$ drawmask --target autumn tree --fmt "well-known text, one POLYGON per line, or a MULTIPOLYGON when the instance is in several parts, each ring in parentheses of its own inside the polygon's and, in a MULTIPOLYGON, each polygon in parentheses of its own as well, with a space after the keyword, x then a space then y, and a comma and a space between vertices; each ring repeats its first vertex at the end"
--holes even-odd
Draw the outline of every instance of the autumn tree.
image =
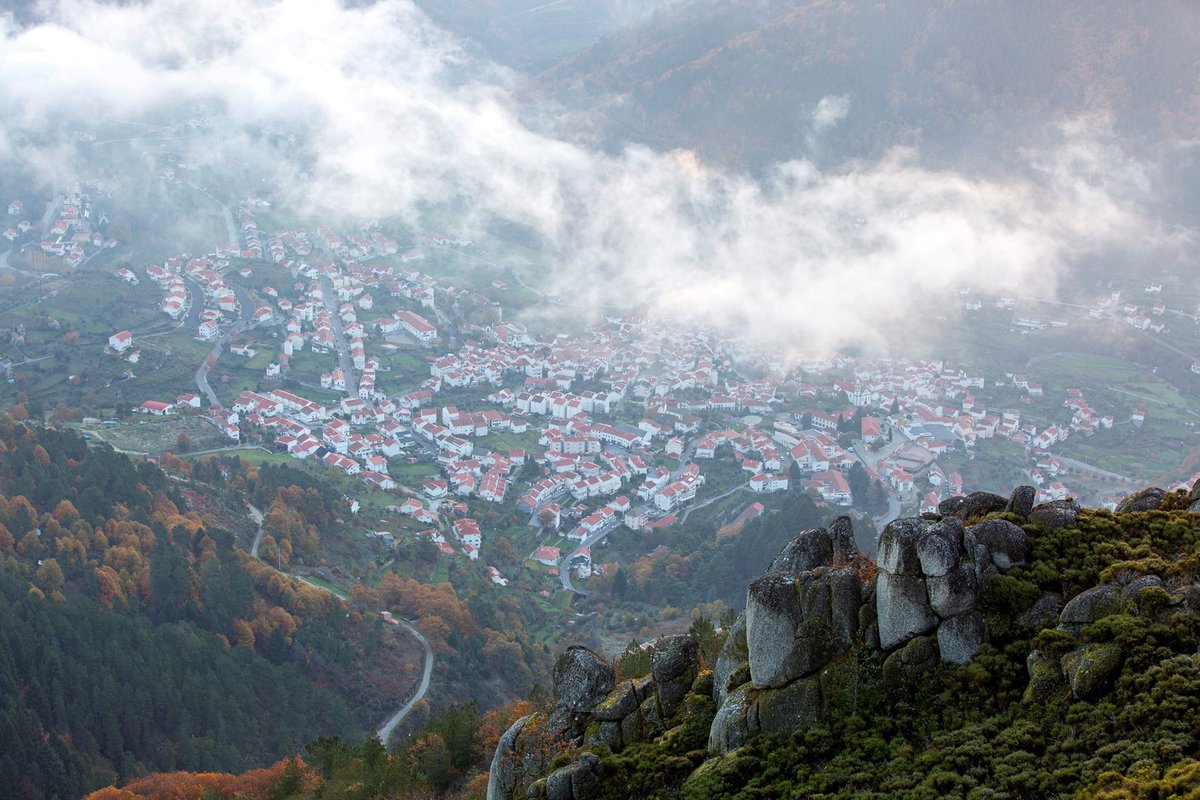
POLYGON ((52 593, 61 591, 65 583, 65 576, 56 559, 50 558, 43 561, 37 571, 37 584, 44 591, 52 593))

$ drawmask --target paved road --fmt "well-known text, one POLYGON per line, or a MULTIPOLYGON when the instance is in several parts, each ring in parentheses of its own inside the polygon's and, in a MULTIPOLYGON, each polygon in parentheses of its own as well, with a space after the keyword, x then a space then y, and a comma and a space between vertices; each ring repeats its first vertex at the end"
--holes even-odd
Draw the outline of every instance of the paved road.
POLYGON ((427 640, 416 627, 402 619, 397 622, 417 639, 424 649, 425 654, 423 674, 420 685, 410 700, 391 717, 378 729, 377 733, 381 741, 386 745, 390 737, 399 723, 410 713, 412 709, 426 694, 429 688, 434 661, 433 651, 427 640))
POLYGON ((575 548, 559 560, 559 570, 560 580, 563 588, 582 596, 586 596, 590 593, 573 585, 570 574, 570 560, 582 550, 591 548, 594 544, 602 539, 614 530, 621 523, 616 523, 608 526, 587 537, 575 548))
POLYGON ((186 326, 198 331, 200 319, 204 306, 204 297, 202 289, 190 278, 185 277, 184 281, 186 290, 188 294, 188 313, 177 324, 165 330, 146 334, 139 334, 134 338, 152 338, 176 332, 186 326))
POLYGON ((198 389, 209 401, 214 408, 218 408, 222 405, 210 385, 207 378, 210 357, 214 366, 224 344, 225 337, 221 335, 217 340, 213 348, 199 366, 195 374, 195 381, 198 389))
POLYGON ((342 330, 342 325, 338 312, 339 305, 337 300, 337 296, 327 275, 322 274, 320 278, 324 305, 331 315, 331 325, 336 349, 338 353, 339 363, 346 379, 346 396, 352 398, 357 397, 359 381, 350 356, 348 345, 342 330))
POLYGON ((680 525, 684 524, 692 512, 698 510, 746 488, 750 485, 748 481, 731 488, 722 493, 690 506, 685 510, 680 518, 680 525))
POLYGON ((11 248, 0 254, 0 269, 5 269, 21 275, 27 276, 36 280, 40 280, 40 274, 21 269, 11 266, 8 262, 9 255, 11 248))
MULTIPOLYGON (((855 453, 865 465, 874 469, 880 460, 906 445, 909 441, 899 429, 893 428, 893 441, 873 453, 867 450, 861 440, 856 440, 853 449, 855 453)), ((877 534, 881 533, 884 527, 893 520, 899 518, 903 505, 899 495, 894 491, 888 488, 888 511, 873 518, 877 534)))
POLYGON ((679 480, 678 479, 691 460, 696 448, 696 446, 702 436, 696 436, 689 439, 679 458, 677 469, 671 473, 671 481, 679 480))
MULTIPOLYGON (((418 640, 424 651, 424 665, 422 679, 416 691, 410 699, 385 721, 377 730, 377 734, 382 742, 386 745, 394 730, 412 710, 416 703, 425 697, 429 689, 434 661, 433 651, 428 641, 418 629, 406 620, 397 619, 398 627, 402 627, 418 640)), ((259 558, 258 550, 263 534, 263 512, 252 505, 248 505, 249 512, 258 527, 251 550, 252 557, 259 558)), ((337 595, 329 589, 298 575, 284 573, 313 587, 337 595)))
POLYGON ((220 409, 222 405, 206 379, 209 368, 209 359, 214 366, 226 343, 251 326, 253 310, 247 293, 239 287, 234 287, 235 293, 238 297, 240 315, 238 320, 231 324, 227 331, 219 335, 215 342, 211 351, 202 362, 195 373, 195 381, 199 391, 207 397, 211 405, 220 409))
POLYGON ((252 557, 259 558, 259 549, 263 534, 263 524, 264 516, 262 511, 253 505, 248 505, 249 512, 257 527, 255 537, 250 552, 252 557))
POLYGON ((1118 474, 1095 466, 1079 460, 1060 455, 1056 457, 1065 465, 1069 467, 1113 480, 1132 484, 1137 481, 1133 478, 1118 474))

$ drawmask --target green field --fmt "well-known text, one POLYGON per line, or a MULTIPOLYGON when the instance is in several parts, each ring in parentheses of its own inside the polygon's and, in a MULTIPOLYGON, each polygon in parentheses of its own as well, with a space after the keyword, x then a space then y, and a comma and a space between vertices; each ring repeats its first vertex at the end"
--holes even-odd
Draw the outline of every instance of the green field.
POLYGON ((72 426, 108 443, 118 450, 140 453, 155 453, 163 451, 178 452, 177 445, 180 434, 186 434, 192 441, 191 451, 226 447, 231 442, 203 417, 171 415, 161 417, 136 414, 128 420, 113 426, 98 425, 88 426, 77 424, 72 426))
POLYGON ((1136 407, 1144 405, 1148 418, 1163 422, 1200 421, 1200 399, 1190 393, 1186 396, 1144 366, 1120 359, 1090 354, 1062 354, 1038 360, 1028 372, 1044 382, 1047 400, 1060 402, 1068 387, 1081 388, 1094 409, 1108 411, 1120 422, 1136 407))
POLYGON ((271 464, 275 465, 284 464, 299 466, 302 462, 298 459, 293 458, 286 453, 276 452, 269 452, 257 447, 236 450, 232 452, 249 464, 271 464))
POLYGON ((314 575, 304 576, 304 580, 311 584, 318 586, 327 590, 344 600, 350 600, 349 594, 337 586, 314 575))
POLYGON ((399 482, 408 485, 417 485, 429 477, 439 475, 439 468, 434 464, 427 461, 422 461, 412 464, 397 461, 389 463, 389 474, 399 482))
POLYGON ((528 455, 541 454, 546 449, 538 444, 539 433, 532 431, 528 431, 522 434, 515 434, 504 431, 494 431, 478 441, 494 451, 504 452, 521 449, 525 450, 528 455))

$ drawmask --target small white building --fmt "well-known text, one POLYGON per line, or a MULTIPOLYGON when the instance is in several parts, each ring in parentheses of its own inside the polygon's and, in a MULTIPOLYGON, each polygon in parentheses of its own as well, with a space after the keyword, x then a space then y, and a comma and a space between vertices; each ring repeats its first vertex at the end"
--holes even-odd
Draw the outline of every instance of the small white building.
POLYGON ((108 340, 108 346, 114 351, 121 354, 131 347, 133 342, 132 335, 127 329, 110 336, 108 340))

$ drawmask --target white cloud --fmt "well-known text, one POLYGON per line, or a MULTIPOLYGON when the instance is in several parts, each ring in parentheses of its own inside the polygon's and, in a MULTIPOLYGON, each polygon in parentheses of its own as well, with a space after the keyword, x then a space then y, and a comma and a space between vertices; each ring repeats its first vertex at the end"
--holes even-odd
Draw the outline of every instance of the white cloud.
POLYGON ((830 95, 822 98, 813 113, 813 126, 816 131, 821 132, 833 127, 849 114, 851 102, 849 96, 838 96, 830 95))
MULTIPOLYGON (((49 8, 45 24, 24 31, 6 28, 0 60, 0 106, 9 110, 0 135, 0 154, 62 164, 53 133, 109 117, 162 119, 173 109, 204 103, 223 114, 224 141, 206 151, 208 160, 238 160, 285 182, 293 203, 313 211, 362 218, 395 217, 418 225, 427 209, 438 204, 459 209, 464 233, 498 217, 522 224, 543 237, 556 283, 576 297, 623 304, 636 297, 656 313, 690 316, 743 329, 763 339, 823 348, 854 344, 885 347, 898 331, 926 330, 960 285, 1019 285, 1049 293, 1066 264, 1084 253, 1146 235, 1135 201, 1152 190, 1151 173, 1081 125, 1062 129, 1060 146, 1025 153, 1034 171, 1024 179, 976 179, 921 167, 911 151, 897 150, 880 161, 825 175, 804 161, 781 164, 763 181, 704 165, 689 153, 657 153, 637 145, 609 155, 552 138, 521 123, 510 72, 471 59, 459 42, 434 26, 409 2, 390 0, 355 10, 327 0, 245 3, 238 0, 171 0, 116 6, 85 0, 65 0, 49 8), (296 132, 301 151, 278 147, 258 132, 265 126, 296 132)), ((813 129, 828 130, 849 113, 849 98, 829 96, 813 112, 813 129)))

